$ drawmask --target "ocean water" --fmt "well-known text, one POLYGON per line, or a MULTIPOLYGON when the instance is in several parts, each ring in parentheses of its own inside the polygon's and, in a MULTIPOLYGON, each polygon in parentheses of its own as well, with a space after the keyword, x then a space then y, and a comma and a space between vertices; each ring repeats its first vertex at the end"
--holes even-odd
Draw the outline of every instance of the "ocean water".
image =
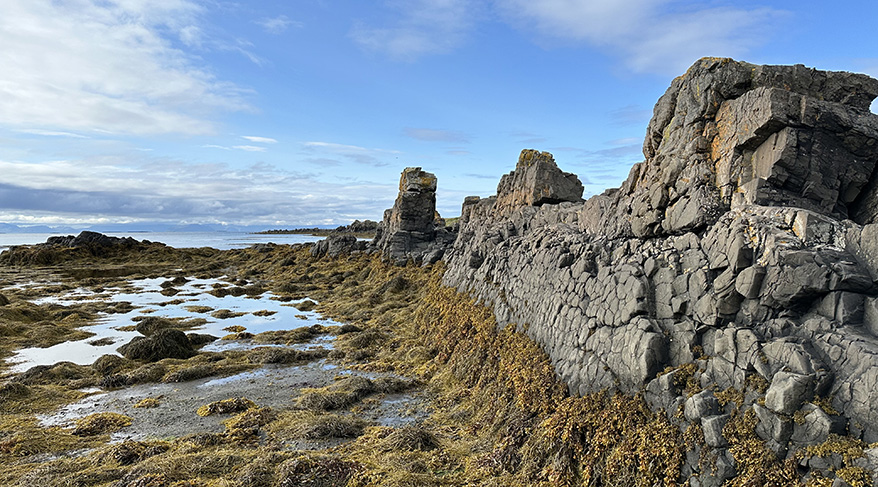
MULTIPOLYGON (((248 247, 254 244, 263 243, 290 244, 316 242, 324 237, 297 234, 281 235, 270 235, 228 232, 133 232, 131 233, 106 233, 106 235, 118 237, 131 237, 137 240, 146 240, 164 243, 173 248, 188 248, 211 247, 221 250, 225 250, 248 247)), ((50 236, 56 236, 60 234, 34 233, 9 233, 0 235, 0 253, 13 245, 30 245, 45 242, 50 236)))

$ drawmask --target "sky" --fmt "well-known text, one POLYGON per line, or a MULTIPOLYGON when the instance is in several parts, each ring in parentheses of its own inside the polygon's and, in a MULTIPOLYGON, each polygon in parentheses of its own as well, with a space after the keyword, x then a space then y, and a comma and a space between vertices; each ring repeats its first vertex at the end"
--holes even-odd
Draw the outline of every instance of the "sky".
POLYGON ((267 229, 346 224, 356 219, 379 219, 396 197, 400 171, 415 165, 438 175, 437 209, 444 217, 458 216, 465 195, 492 196, 501 175, 513 169, 522 148, 550 151, 561 169, 578 174, 587 197, 622 183, 633 164, 643 160, 641 145, 653 106, 672 81, 702 56, 723 56, 760 64, 795 64, 878 75, 878 2, 775 1, 581 0, 0 0, 0 222, 22 225, 69 225, 172 223, 263 226, 267 229))

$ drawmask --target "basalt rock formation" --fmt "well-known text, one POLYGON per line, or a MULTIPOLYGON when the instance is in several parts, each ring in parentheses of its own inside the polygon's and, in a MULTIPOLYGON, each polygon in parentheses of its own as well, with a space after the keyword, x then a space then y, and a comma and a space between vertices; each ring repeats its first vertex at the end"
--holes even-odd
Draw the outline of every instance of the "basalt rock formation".
POLYGON ((444 249, 454 238, 445 229, 445 223, 436 211, 436 197, 437 179, 434 174, 423 171, 418 167, 409 167, 402 172, 399 185, 399 194, 393 207, 385 211, 384 217, 377 230, 375 238, 371 244, 372 249, 382 252, 384 256, 396 263, 402 265, 411 260, 417 263, 434 263, 442 257, 444 249))
MULTIPOLYGON (((655 106, 643 147, 645 161, 635 165, 622 186, 581 202, 582 187, 575 175, 561 172, 547 152, 523 151, 515 170, 501 179, 497 195, 487 198, 469 197, 463 202, 456 238, 443 257, 447 267, 443 282, 492 306, 500 326, 514 322, 548 353, 558 374, 576 395, 606 389, 643 394, 653 409, 664 411, 683 428, 699 425, 714 459, 708 468, 690 457, 683 472, 697 486, 719 485, 737 473, 722 432, 734 405, 716 398, 740 393, 739 414, 756 414, 758 435, 782 458, 803 447, 822 443, 832 434, 846 434, 874 443, 878 437, 878 122, 868 107, 878 93, 878 80, 857 74, 819 71, 799 66, 758 66, 726 59, 701 59, 673 83, 655 106), (694 370, 691 378, 702 391, 690 396, 683 395, 682 376, 694 370)), ((416 245, 429 245, 430 227, 426 213, 420 212, 413 240, 387 238, 407 226, 403 192, 385 222, 384 253, 393 260, 416 245)), ((800 464, 803 471, 840 468, 840 458, 800 464)), ((877 448, 857 465, 873 472, 878 466, 877 448)))

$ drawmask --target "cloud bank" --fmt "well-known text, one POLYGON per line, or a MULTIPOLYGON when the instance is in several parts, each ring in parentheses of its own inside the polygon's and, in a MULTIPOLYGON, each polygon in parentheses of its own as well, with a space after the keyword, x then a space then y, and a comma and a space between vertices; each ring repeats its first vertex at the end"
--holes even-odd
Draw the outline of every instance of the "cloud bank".
POLYGON ((32 223, 35 216, 52 215, 50 223, 73 224, 101 221, 191 221, 248 225, 307 225, 348 223, 354 219, 374 218, 382 213, 397 191, 394 184, 381 185, 361 182, 333 183, 318 180, 314 174, 289 171, 267 164, 256 164, 239 170, 224 164, 189 164, 176 160, 144 159, 134 164, 111 158, 101 160, 73 160, 26 163, 0 161, 0 174, 5 175, 0 185, 0 218, 11 223, 32 223))
POLYGON ((247 109, 243 91, 231 84, 218 80, 207 69, 200 67, 176 45, 197 46, 203 42, 203 35, 198 25, 202 6, 190 0, 3 0, 0 7, 0 124, 20 128, 34 127, 73 132, 103 131, 108 133, 142 135, 168 134, 210 134, 216 130, 208 115, 220 111, 247 109))

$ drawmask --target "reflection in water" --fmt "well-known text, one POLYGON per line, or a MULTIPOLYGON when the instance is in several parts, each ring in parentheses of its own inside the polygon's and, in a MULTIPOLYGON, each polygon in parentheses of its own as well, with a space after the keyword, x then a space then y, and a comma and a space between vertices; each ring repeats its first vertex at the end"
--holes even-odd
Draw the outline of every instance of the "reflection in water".
MULTIPOLYGON (((136 325, 134 318, 145 316, 188 319, 199 318, 208 320, 204 325, 186 331, 222 337, 230 333, 222 329, 232 326, 242 326, 250 333, 256 334, 267 331, 287 330, 316 324, 335 325, 335 322, 322 320, 315 311, 304 312, 272 298, 272 293, 266 292, 259 296, 231 296, 217 297, 207 292, 216 286, 227 286, 225 282, 215 279, 192 279, 184 284, 173 287, 179 292, 171 297, 161 294, 164 278, 134 280, 122 288, 106 288, 99 294, 83 288, 74 289, 63 295, 35 299, 36 304, 54 303, 63 305, 101 301, 114 303, 129 302, 135 309, 126 313, 104 314, 95 325, 81 328, 95 335, 83 340, 66 342, 47 348, 31 348, 18 351, 10 360, 13 372, 21 372, 37 365, 50 365, 64 361, 85 365, 90 364, 104 354, 111 354, 141 333, 119 329, 136 325), (220 319, 212 317, 211 312, 228 309, 230 318, 220 319)), ((254 347, 252 343, 218 341, 203 347, 204 351, 240 350, 254 347)), ((332 336, 307 344, 327 346, 322 340, 331 340, 332 336)))

